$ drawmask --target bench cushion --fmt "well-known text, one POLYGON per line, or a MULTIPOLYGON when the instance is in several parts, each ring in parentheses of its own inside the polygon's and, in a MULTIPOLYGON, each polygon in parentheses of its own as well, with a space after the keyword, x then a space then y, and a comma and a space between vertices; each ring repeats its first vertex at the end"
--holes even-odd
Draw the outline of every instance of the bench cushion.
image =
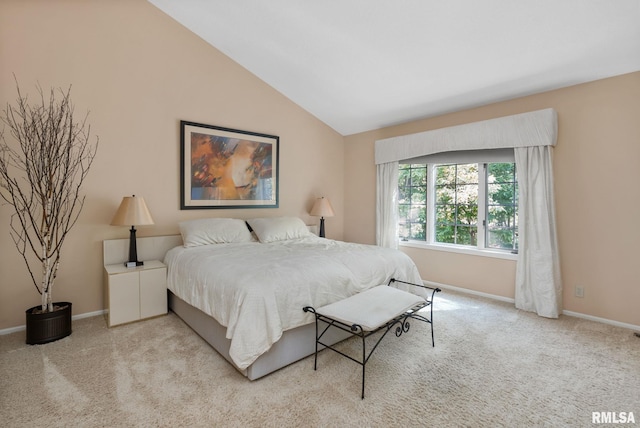
POLYGON ((341 322, 347 325, 359 324, 364 331, 372 331, 417 305, 425 302, 425 298, 385 285, 380 285, 337 302, 319 308, 315 311, 324 316, 341 322))

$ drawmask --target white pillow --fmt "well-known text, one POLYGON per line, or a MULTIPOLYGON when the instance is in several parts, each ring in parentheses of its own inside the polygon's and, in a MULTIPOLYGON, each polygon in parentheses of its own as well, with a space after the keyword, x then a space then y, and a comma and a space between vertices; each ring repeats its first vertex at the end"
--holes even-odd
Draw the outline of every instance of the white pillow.
POLYGON ((274 217, 272 218, 256 218, 246 220, 249 225, 258 238, 260 242, 266 243, 284 240, 296 239, 312 235, 302 220, 296 217, 274 217))
POLYGON ((243 220, 227 218, 208 218, 181 222, 180 221, 179 226, 183 241, 184 247, 190 247, 213 244, 249 242, 253 241, 251 233, 243 220))

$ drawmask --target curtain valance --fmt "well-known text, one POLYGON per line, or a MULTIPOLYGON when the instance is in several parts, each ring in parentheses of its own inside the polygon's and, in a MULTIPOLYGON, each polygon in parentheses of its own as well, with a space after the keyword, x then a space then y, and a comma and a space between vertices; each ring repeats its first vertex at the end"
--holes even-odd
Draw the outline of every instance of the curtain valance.
POLYGON ((399 161, 442 152, 539 146, 555 146, 557 138, 557 113, 553 108, 541 110, 460 125, 375 141, 375 163, 379 164, 399 161))

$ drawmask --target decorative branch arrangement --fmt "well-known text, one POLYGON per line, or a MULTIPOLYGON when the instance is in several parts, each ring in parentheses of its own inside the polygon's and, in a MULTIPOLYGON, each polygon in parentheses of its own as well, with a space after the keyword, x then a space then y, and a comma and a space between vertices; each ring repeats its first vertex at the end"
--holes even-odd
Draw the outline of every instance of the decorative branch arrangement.
POLYGON ((15 211, 10 220, 10 234, 17 249, 23 258, 35 287, 42 297, 42 312, 53 312, 52 290, 58 270, 62 247, 67 235, 78 219, 86 198, 79 192, 97 152, 98 136, 94 145, 89 142, 90 126, 87 122, 88 112, 80 122, 74 121, 74 108, 70 99, 71 86, 67 91, 51 89, 49 100, 45 99, 42 89, 38 85, 39 101, 29 106, 27 97, 23 96, 16 80, 18 97, 15 106, 7 105, 0 118, 9 129, 16 144, 8 144, 4 131, 0 131, 0 195, 15 211))

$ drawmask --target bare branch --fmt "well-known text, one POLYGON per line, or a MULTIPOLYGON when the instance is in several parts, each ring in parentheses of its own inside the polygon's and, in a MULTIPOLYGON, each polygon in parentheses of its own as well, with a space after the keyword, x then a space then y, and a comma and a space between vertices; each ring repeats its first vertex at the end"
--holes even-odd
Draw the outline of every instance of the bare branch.
POLYGON ((66 91, 51 89, 47 100, 41 86, 36 86, 39 96, 37 104, 29 104, 27 97, 23 96, 16 79, 18 97, 14 106, 8 104, 0 119, 8 128, 13 139, 9 145, 4 131, 0 131, 0 197, 15 209, 10 224, 10 235, 19 253, 23 257, 34 285, 41 294, 50 294, 57 274, 62 246, 70 230, 76 223, 83 208, 85 199, 80 190, 96 155, 98 143, 97 136, 95 144, 90 144, 90 127, 87 122, 88 112, 78 123, 74 119, 74 108, 70 99, 71 86, 66 91), (32 266, 33 256, 39 263, 42 274, 36 274, 36 267, 32 266))

